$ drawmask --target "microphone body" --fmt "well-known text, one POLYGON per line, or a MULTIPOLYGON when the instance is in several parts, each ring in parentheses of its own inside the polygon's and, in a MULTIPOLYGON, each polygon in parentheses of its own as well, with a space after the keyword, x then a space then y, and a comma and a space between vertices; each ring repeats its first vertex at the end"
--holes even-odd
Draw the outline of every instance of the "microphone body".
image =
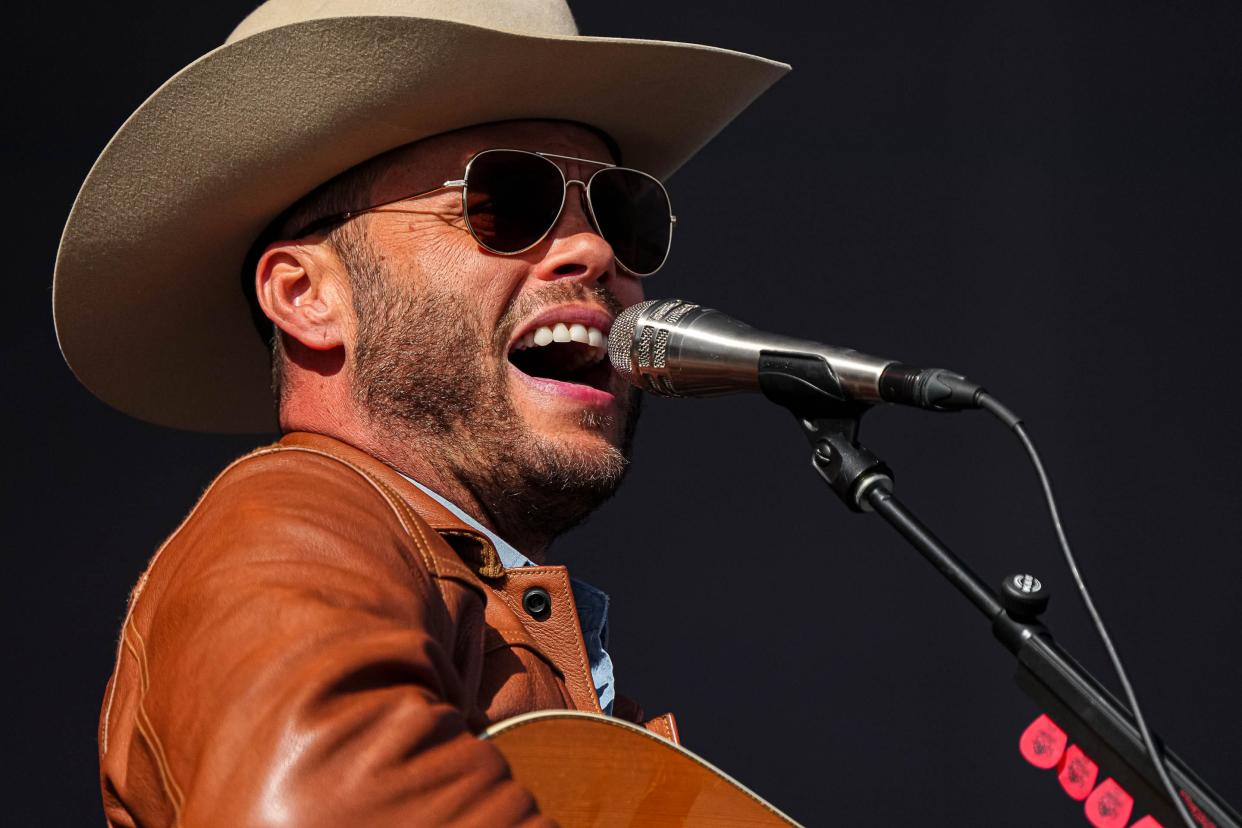
POLYGON ((719 311, 675 299, 645 301, 623 311, 614 322, 609 339, 609 357, 615 369, 637 387, 658 395, 704 397, 755 390, 796 411, 836 406, 849 402, 865 404, 891 402, 935 410, 954 410, 976 406, 975 398, 982 388, 945 369, 920 369, 892 360, 807 340, 759 331, 719 311))

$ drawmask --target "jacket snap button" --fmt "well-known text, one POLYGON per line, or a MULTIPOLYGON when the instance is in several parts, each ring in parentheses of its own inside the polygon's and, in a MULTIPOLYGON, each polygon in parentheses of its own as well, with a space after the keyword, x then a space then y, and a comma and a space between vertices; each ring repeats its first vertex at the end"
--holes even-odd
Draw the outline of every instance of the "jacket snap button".
POLYGON ((542 620, 550 616, 551 606, 551 601, 548 591, 538 587, 532 587, 525 591, 522 598, 523 606, 529 615, 538 620, 542 620))

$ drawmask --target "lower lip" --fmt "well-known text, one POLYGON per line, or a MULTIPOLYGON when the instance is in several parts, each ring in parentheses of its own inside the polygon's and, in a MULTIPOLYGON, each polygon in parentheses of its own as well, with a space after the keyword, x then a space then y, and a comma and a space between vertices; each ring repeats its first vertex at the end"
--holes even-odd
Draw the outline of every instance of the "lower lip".
POLYGON ((606 408, 612 405, 616 397, 611 393, 587 385, 565 382, 544 378, 533 377, 510 365, 509 370, 520 378, 523 382, 537 390, 546 394, 558 396, 595 408, 606 408))

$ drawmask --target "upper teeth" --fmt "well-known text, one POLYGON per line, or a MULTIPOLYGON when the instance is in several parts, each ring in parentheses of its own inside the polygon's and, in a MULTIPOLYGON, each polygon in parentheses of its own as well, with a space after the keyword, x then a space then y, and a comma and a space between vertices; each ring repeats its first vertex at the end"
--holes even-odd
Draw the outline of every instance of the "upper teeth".
POLYGON ((606 346, 606 338, 599 329, 578 323, 566 324, 562 322, 551 326, 541 326, 528 333, 514 344, 513 350, 518 350, 537 346, 542 347, 552 343, 577 342, 587 345, 602 352, 606 346))

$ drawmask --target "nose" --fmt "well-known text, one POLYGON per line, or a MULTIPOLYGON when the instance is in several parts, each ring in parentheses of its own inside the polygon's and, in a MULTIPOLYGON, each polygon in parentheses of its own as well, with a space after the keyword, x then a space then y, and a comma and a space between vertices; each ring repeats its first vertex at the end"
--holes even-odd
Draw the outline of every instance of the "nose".
POLYGON ((534 277, 547 281, 569 278, 587 284, 599 283, 606 284, 615 277, 615 261, 611 247, 598 232, 590 218, 585 185, 581 180, 571 179, 567 183, 565 204, 556 224, 550 232, 544 244, 535 249, 544 253, 535 265, 534 277))

